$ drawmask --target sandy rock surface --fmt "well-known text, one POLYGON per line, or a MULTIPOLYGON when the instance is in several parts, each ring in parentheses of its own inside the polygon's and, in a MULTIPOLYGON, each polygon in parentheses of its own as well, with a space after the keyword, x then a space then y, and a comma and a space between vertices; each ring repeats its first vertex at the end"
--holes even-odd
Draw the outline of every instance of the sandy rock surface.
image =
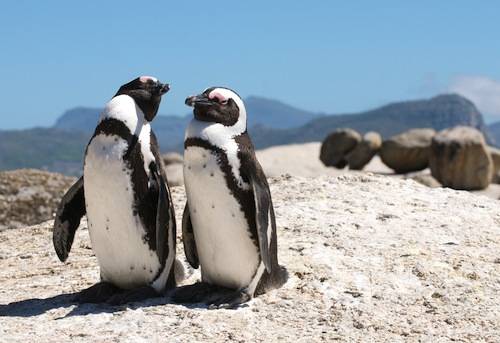
MULTIPOLYGON (((387 175, 397 178, 411 178, 424 183, 433 187, 439 186, 437 182, 433 182, 430 169, 426 169, 418 172, 406 174, 395 174, 395 172, 384 164, 379 156, 374 156, 370 162, 364 167, 362 172, 323 166, 325 165, 318 159, 321 145, 320 141, 310 143, 280 146, 276 146, 256 151, 257 157, 261 164, 267 176, 275 177, 287 174, 304 177, 335 176, 350 174, 362 175, 366 172, 370 172, 378 174, 387 175)), ((496 184, 490 184, 487 189, 476 191, 472 191, 472 193, 486 196, 495 199, 500 199, 500 185, 496 184)))
MULTIPOLYGON (((339 169, 332 167, 326 167, 319 159, 321 144, 320 142, 311 142, 313 143, 295 144, 280 146, 276 146, 261 150, 256 151, 257 157, 267 176, 280 176, 285 174, 289 174, 293 176, 310 177, 329 175, 337 176, 353 172, 346 169, 339 169)), ((383 164, 379 157, 375 156, 365 167, 363 171, 386 174, 393 174, 392 170, 383 164)))
MULTIPOLYGON (((287 266, 291 278, 285 285, 253 300, 247 306, 234 310, 207 310, 202 304, 189 307, 169 303, 168 297, 119 307, 100 305, 76 305, 70 301, 74 293, 98 281, 98 267, 92 253, 85 222, 78 232, 68 262, 64 265, 58 261, 51 244, 51 223, 0 232, 0 342, 220 342, 224 341, 289 342, 345 341, 388 342, 498 342, 500 335, 500 214, 497 201, 465 192, 428 188, 413 181, 381 176, 355 174, 312 178, 283 177, 270 180, 277 215, 280 263, 287 266)), ((182 187, 173 187, 173 195, 179 220, 185 197, 182 187)), ((192 282, 200 276, 197 271, 185 282, 192 282)), ((180 243, 177 254, 184 260, 180 243)))

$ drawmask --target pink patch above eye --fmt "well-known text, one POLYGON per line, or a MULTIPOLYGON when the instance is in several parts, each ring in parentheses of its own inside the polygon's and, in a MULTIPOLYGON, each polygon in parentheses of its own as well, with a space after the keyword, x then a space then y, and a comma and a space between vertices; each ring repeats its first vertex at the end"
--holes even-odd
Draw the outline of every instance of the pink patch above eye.
POLYGON ((142 82, 147 82, 149 80, 153 80, 151 81, 157 82, 157 79, 155 77, 149 76, 142 76, 138 79, 142 82))
POLYGON ((217 99, 219 103, 220 102, 223 102, 227 100, 222 94, 216 91, 212 91, 209 95, 209 99, 217 99))

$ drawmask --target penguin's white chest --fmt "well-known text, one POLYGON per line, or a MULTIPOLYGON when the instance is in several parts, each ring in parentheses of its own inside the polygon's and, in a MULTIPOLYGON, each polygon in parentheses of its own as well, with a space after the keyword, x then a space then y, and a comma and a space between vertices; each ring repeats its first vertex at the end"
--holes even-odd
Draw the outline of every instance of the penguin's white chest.
POLYGON ((142 224, 133 207, 134 201, 133 188, 131 180, 131 172, 122 157, 127 148, 127 143, 123 139, 113 136, 99 135, 94 138, 88 147, 85 160, 84 175, 84 187, 90 236, 93 250, 98 260, 101 270, 101 278, 122 288, 129 289, 146 285, 154 279, 161 266, 156 253, 150 250, 144 238, 145 231, 142 224))
POLYGON ((190 146, 186 148, 184 156, 184 173, 185 185, 196 244, 201 267, 203 281, 231 288, 238 289, 248 286, 255 274, 260 261, 259 251, 250 236, 249 227, 239 203, 228 187, 224 175, 217 161, 216 155, 209 150, 199 147, 190 146))

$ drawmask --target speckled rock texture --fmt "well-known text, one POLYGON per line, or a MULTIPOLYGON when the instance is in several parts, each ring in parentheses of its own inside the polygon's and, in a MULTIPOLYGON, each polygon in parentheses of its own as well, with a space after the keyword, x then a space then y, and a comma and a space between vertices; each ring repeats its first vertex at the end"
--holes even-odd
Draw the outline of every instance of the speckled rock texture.
MULTIPOLYGON (((288 268, 290 278, 283 287, 265 294, 236 310, 208 310, 202 303, 189 307, 170 303, 167 297, 116 307, 105 305, 77 305, 71 301, 73 294, 99 280, 98 268, 91 249, 85 221, 77 234, 68 262, 60 264, 52 248, 50 222, 35 226, 0 232, 0 342, 272 342, 451 342, 498 342, 500 335, 500 214, 497 200, 460 191, 428 188, 413 181, 368 174, 304 178, 285 176, 269 179, 277 215, 280 263, 288 268)), ((183 187, 173 187, 173 196, 179 221, 185 198, 183 187)), ((199 278, 199 272, 187 269, 187 284, 199 278)), ((184 261, 182 244, 178 244, 178 256, 184 261)))
POLYGON ((76 181, 76 178, 65 176, 61 174, 53 173, 30 169, 22 169, 20 170, 0 172, 0 231, 5 229, 14 228, 41 223, 42 222, 53 218, 55 212, 58 204, 61 198, 69 187, 76 181))

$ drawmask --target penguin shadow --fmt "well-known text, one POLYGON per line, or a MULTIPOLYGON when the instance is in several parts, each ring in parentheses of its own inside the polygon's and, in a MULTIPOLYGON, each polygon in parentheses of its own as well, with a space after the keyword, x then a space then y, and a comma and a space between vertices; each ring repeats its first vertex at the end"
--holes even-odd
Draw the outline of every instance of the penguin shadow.
MULTIPOLYGON (((70 312, 54 320, 62 319, 74 316, 84 316, 89 314, 110 313, 120 312, 127 308, 134 309, 165 305, 169 304, 184 307, 190 309, 201 309, 210 310, 210 300, 219 299, 224 296, 235 293, 231 290, 212 286, 202 283, 196 283, 192 285, 182 286, 162 296, 149 298, 139 301, 126 303, 119 305, 113 305, 106 303, 80 303, 74 300, 81 292, 60 294, 49 298, 34 298, 17 301, 4 305, 0 304, 0 317, 35 317, 56 309, 73 307, 70 312)), ((230 309, 244 308, 248 307, 248 303, 242 303, 230 309)))
POLYGON ((9 303, 4 305, 0 304, 0 317, 34 317, 45 313, 53 309, 64 307, 69 307, 75 304, 73 301, 76 293, 59 294, 49 298, 37 298, 27 299, 9 303))
POLYGON ((55 309, 74 307, 69 312, 55 320, 62 319, 74 316, 82 316, 90 314, 109 313, 113 313, 122 311, 127 308, 133 309, 170 304, 169 298, 165 297, 150 298, 139 302, 128 303, 121 305, 112 305, 105 303, 100 303, 94 304, 88 303, 80 304, 73 299, 80 293, 70 293, 62 294, 47 298, 37 298, 27 299, 10 303, 5 305, 0 304, 0 317, 33 317, 41 315, 55 309))

